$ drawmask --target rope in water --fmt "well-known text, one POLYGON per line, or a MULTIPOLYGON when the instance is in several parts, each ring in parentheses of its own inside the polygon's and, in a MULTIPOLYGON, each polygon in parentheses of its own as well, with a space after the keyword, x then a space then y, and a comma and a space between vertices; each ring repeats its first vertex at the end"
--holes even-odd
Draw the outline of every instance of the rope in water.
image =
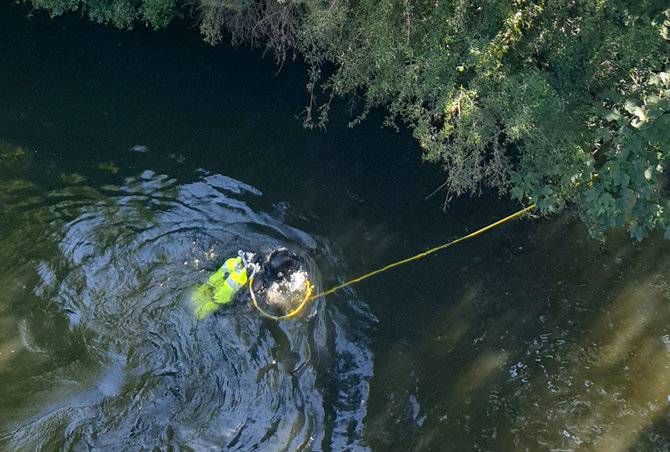
POLYGON ((250 293, 254 307, 265 317, 275 321, 287 319, 291 318, 298 314, 303 308, 307 302, 311 299, 310 295, 311 295, 313 288, 309 281, 306 282, 305 291, 305 295, 303 299, 299 305, 291 311, 285 315, 277 316, 270 314, 263 310, 259 305, 252 287, 254 278, 256 272, 254 271, 251 276, 248 283, 250 293))
MULTIPOLYGON (((305 297, 297 307, 286 315, 280 316, 273 316, 263 311, 258 305, 253 291, 251 291, 251 296, 255 307, 265 317, 275 320, 281 320, 293 317, 301 311, 308 301, 328 295, 340 289, 348 286, 390 269, 419 259, 460 242, 474 237, 519 216, 535 207, 535 203, 517 212, 501 219, 484 227, 450 242, 435 247, 405 259, 392 263, 333 287, 325 291, 312 296, 312 286, 308 281, 305 297)), ((254 275, 252 273, 249 286, 251 287, 254 275)))

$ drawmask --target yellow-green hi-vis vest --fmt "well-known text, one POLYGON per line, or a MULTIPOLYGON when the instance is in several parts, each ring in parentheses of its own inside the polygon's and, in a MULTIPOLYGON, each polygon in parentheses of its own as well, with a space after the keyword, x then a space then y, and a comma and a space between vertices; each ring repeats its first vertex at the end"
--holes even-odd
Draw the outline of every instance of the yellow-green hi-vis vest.
POLYGON ((243 260, 239 257, 231 257, 215 272, 210 276, 206 283, 197 286, 191 296, 191 300, 196 317, 200 320, 214 311, 222 304, 230 302, 234 294, 246 284, 247 280, 247 275, 243 260))

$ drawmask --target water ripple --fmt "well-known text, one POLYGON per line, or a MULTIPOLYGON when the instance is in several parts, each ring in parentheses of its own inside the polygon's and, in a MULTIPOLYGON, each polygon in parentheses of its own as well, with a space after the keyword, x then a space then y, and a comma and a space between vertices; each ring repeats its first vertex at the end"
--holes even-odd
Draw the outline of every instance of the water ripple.
MULTIPOLYGON (((191 288, 239 248, 265 252, 277 246, 288 246, 308 262, 318 290, 320 271, 342 271, 332 256, 318 266, 313 256, 329 248, 327 243, 251 207, 263 194, 254 188, 223 175, 207 175, 191 183, 179 184, 175 179, 147 170, 116 185, 59 187, 46 193, 28 190, 32 201, 16 197, 15 223, 2 228, 28 228, 38 246, 30 249, 28 265, 7 273, 24 282, 23 309, 0 298, 3 309, 17 317, 26 363, 7 373, 7 379, 30 379, 33 391, 26 389, 15 399, 17 410, 0 412, 0 444, 18 450, 56 447, 68 450, 116 450, 152 448, 250 450, 367 450, 362 440, 373 360, 364 331, 374 320, 349 291, 334 298, 334 303, 317 300, 301 320, 276 323, 260 317, 244 299, 222 308, 219 313, 198 323, 191 315, 186 302, 191 288), (32 334, 49 318, 59 319, 39 334, 32 334), (30 357, 39 353, 45 361, 41 366, 30 357)), ((3 258, 16 259, 22 248, 4 239, 3 258)))

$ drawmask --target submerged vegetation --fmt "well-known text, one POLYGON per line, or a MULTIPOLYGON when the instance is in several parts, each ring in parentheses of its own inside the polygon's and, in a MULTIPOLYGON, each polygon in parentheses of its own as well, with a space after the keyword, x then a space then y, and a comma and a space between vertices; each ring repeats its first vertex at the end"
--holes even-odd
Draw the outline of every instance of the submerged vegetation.
POLYGON ((303 115, 306 127, 326 123, 332 99, 340 96, 351 102, 354 126, 379 106, 387 110, 387 126, 408 126, 422 148, 424 159, 445 167, 445 203, 454 195, 477 193, 488 186, 503 194, 551 213, 571 204, 596 235, 612 227, 626 227, 632 237, 640 241, 649 231, 660 230, 670 239, 670 183, 666 172, 670 157, 670 13, 665 0, 618 1, 608 0, 496 0, 487 2, 422 0, 22 0, 36 8, 45 8, 53 16, 78 10, 94 20, 126 29, 141 24, 159 29, 178 18, 197 21, 206 41, 215 44, 227 37, 234 42, 266 47, 280 64, 288 58, 302 57, 308 66, 308 104, 303 115))

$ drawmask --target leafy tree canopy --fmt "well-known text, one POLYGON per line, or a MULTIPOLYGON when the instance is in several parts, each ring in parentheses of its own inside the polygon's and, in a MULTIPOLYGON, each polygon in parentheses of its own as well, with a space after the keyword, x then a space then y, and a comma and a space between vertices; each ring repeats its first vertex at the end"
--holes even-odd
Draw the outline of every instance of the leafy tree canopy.
POLYGON ((665 0, 492 0, 485 2, 461 0, 24 0, 55 15, 79 9, 95 20, 128 28, 140 21, 159 29, 178 16, 195 17, 207 42, 218 43, 226 33, 235 42, 266 46, 280 61, 300 53, 309 66, 309 101, 304 117, 306 126, 325 124, 331 100, 336 96, 348 97, 359 109, 352 125, 364 119, 372 108, 382 107, 388 110, 387 125, 407 125, 423 150, 424 159, 442 165, 446 171, 445 202, 453 195, 478 193, 485 185, 522 202, 532 202, 548 213, 573 204, 596 235, 614 226, 627 227, 632 237, 640 241, 650 230, 661 230, 670 239, 670 185, 667 174, 670 155, 670 11, 665 0))

